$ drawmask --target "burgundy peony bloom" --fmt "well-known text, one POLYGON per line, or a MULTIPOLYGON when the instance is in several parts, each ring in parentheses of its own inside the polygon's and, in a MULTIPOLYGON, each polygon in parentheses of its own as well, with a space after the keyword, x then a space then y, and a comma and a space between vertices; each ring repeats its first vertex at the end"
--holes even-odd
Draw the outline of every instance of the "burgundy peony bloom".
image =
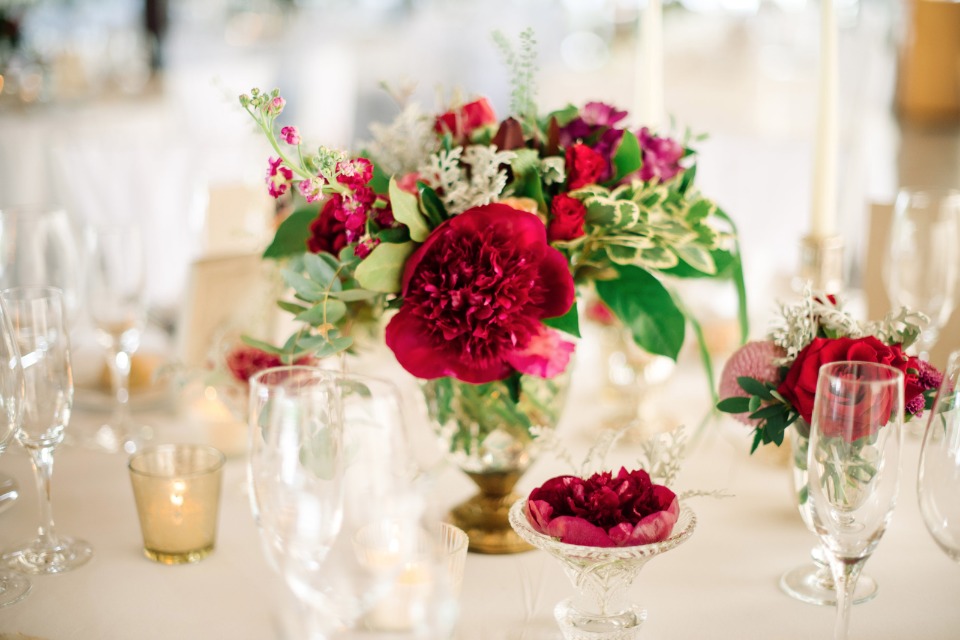
POLYGON ((473 131, 483 126, 495 124, 497 120, 492 108, 486 98, 479 98, 460 107, 438 116, 433 129, 440 135, 450 132, 456 142, 462 142, 468 139, 473 131))
POLYGON ((559 194, 552 199, 551 206, 551 215, 547 231, 549 242, 572 240, 584 235, 584 225, 586 214, 586 206, 577 199, 565 194, 559 194))
POLYGON ((484 383, 505 378, 515 371, 536 374, 552 369, 547 357, 534 348, 548 330, 540 320, 565 314, 574 302, 574 283, 563 255, 547 244, 545 227, 536 216, 499 203, 472 208, 440 224, 406 262, 402 285, 403 304, 386 328, 385 339, 401 365, 415 376, 428 379, 450 376, 469 383, 484 383))
POLYGON ((549 480, 530 494, 527 503, 527 518, 533 528, 541 533, 557 538, 563 543, 599 547, 630 546, 659 542, 669 537, 679 516, 679 503, 675 493, 665 486, 654 484, 645 470, 628 471, 622 468, 615 478, 610 472, 598 473, 586 479, 573 476, 561 476, 549 480))
POLYGON ((337 217, 336 213, 342 206, 342 198, 338 193, 327 200, 317 217, 310 224, 310 235, 307 239, 307 249, 313 253, 326 252, 334 256, 338 256, 340 252, 348 243, 346 225, 337 217))
POLYGON ((642 166, 637 175, 642 181, 646 182, 656 179, 662 182, 671 179, 683 170, 680 161, 684 154, 684 147, 678 142, 670 138, 653 136, 645 126, 637 133, 642 152, 642 166))
POLYGON ((576 143, 568 148, 566 152, 566 167, 568 179, 568 189, 574 190, 587 185, 598 183, 608 171, 607 161, 601 154, 584 144, 576 143))

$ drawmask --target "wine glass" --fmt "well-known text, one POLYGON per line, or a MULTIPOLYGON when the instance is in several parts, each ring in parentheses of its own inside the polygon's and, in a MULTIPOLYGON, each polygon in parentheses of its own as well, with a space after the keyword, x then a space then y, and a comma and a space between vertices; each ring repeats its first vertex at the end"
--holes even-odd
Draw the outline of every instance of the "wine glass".
POLYGON ((892 304, 924 313, 930 319, 915 347, 923 359, 928 359, 930 350, 937 341, 940 331, 950 317, 955 306, 957 281, 960 276, 960 254, 955 249, 960 236, 960 190, 912 189, 904 188, 899 191, 894 204, 888 245, 889 251, 883 274, 888 295, 892 304))
POLYGON ((0 296, 6 304, 23 365, 25 396, 22 422, 15 434, 17 440, 30 454, 34 469, 40 506, 41 521, 36 539, 3 556, 11 566, 30 573, 43 574, 59 573, 79 567, 92 557, 92 548, 84 541, 60 536, 55 532, 51 504, 50 483, 55 449, 64 440, 64 432, 69 421, 73 400, 73 389, 68 328, 65 319, 65 308, 62 291, 47 287, 29 287, 4 290, 0 296))
POLYGON ((107 227, 90 227, 87 233, 89 252, 86 293, 87 306, 101 345, 106 351, 115 408, 109 421, 98 428, 93 437, 93 445, 108 451, 122 451, 133 453, 152 437, 149 427, 132 424, 129 407, 129 382, 132 357, 139 347, 141 336, 146 323, 145 268, 142 239, 138 227, 127 225, 115 225, 107 227))
POLYGON ((928 530, 940 548, 954 561, 960 562, 960 396, 957 391, 960 380, 960 351, 955 351, 949 356, 948 365, 938 395, 928 421, 921 451, 918 473, 918 497, 921 514, 928 530))
POLYGON ((833 640, 846 640, 848 631, 850 607, 853 593, 863 566, 878 544, 891 518, 898 490, 904 404, 904 375, 898 370, 881 364, 861 362, 837 362, 824 365, 819 370, 808 456, 808 490, 814 528, 825 549, 837 589, 837 614, 833 640))
POLYGON ((387 623, 409 630, 428 628, 435 638, 452 629, 453 587, 443 579, 446 568, 433 561, 432 546, 423 544, 423 503, 414 482, 400 423, 402 412, 396 388, 384 381, 302 366, 271 368, 251 378, 250 427, 250 457, 251 503, 271 565, 280 572, 301 606, 305 628, 297 631, 312 638, 329 638, 344 630, 363 626, 383 630, 387 623))
MULTIPOLYGON (((24 379, 19 355, 6 309, 0 299, 0 455, 4 452, 11 438, 17 429, 22 419, 22 410, 24 395, 24 379)), ((15 603, 27 595, 31 587, 27 579, 16 573, 0 570, 0 607, 15 603)))

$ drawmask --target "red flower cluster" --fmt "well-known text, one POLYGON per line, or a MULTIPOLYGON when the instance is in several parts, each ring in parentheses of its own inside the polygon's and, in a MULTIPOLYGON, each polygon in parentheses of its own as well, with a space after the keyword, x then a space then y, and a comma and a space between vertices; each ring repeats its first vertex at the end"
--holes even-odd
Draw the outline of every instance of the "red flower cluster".
POLYGON ((645 470, 628 471, 622 468, 614 478, 610 472, 598 473, 586 479, 573 476, 561 476, 549 480, 530 494, 527 503, 527 517, 532 527, 541 533, 557 538, 563 543, 599 547, 630 546, 659 542, 669 537, 679 516, 679 502, 673 491, 662 485, 654 484, 645 470))
POLYGON ((551 204, 551 214, 547 230, 549 242, 573 240, 584 235, 584 228, 586 213, 586 207, 582 202, 566 194, 561 193, 553 197, 551 204))
POLYGON ((434 129, 438 134, 450 133, 456 143, 460 144, 467 140, 474 130, 484 126, 496 124, 497 120, 491 105, 485 98, 479 98, 460 107, 445 113, 436 118, 434 129))
MULTIPOLYGON (((279 356, 265 352, 252 346, 241 344, 230 350, 225 359, 228 368, 234 378, 241 383, 247 383, 252 376, 261 371, 270 368, 284 365, 279 356)), ((297 360, 294 364, 301 365, 310 365, 315 361, 310 357, 304 357, 297 360)))

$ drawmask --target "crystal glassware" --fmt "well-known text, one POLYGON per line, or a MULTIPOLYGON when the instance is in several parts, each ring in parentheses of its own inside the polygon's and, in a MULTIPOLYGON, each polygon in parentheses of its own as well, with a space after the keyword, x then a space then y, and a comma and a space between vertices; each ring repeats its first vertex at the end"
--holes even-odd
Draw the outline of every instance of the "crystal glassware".
POLYGON ((554 615, 566 640, 630 640, 641 637, 642 626, 647 616, 646 611, 629 600, 627 592, 645 564, 654 557, 676 547, 690 538, 696 526, 696 516, 689 507, 682 505, 678 519, 670 536, 661 542, 642 545, 619 547, 594 547, 564 543, 537 531, 528 523, 525 497, 514 502, 509 513, 510 524, 522 539, 535 547, 546 551, 561 562, 565 573, 579 592, 576 597, 564 600, 555 606, 554 615))
POLYGON ((863 362, 836 362, 823 365, 819 370, 808 453, 808 490, 813 526, 826 552, 837 589, 837 614, 834 632, 834 640, 845 640, 848 636, 850 607, 857 582, 864 565, 878 544, 891 518, 898 491, 904 404, 904 377, 901 371, 885 365, 863 362))
POLYGON ((70 357, 70 345, 63 294, 59 289, 44 287, 6 289, 0 295, 7 307, 23 366, 24 382, 23 419, 15 434, 17 440, 30 454, 34 469, 40 506, 41 520, 37 537, 25 545, 4 555, 11 566, 30 573, 41 574, 60 573, 79 567, 92 557, 92 547, 86 542, 58 535, 55 531, 52 511, 50 485, 55 450, 63 440, 73 404, 73 387, 70 357))
POLYGON ((915 346, 922 358, 927 359, 940 331, 950 317, 955 306, 956 287, 960 276, 960 255, 955 249, 960 236, 960 190, 911 189, 905 188, 899 191, 894 205, 888 246, 889 250, 883 274, 889 299, 894 306, 902 305, 923 313, 931 319, 915 346))
POLYGON ((918 471, 918 497, 921 514, 927 529, 939 547, 954 561, 960 562, 960 395, 958 391, 960 383, 960 351, 954 351, 949 358, 947 368, 935 403, 928 420, 922 446, 918 471))
POLYGON ((98 428, 93 437, 93 445, 104 450, 132 453, 153 437, 148 427, 132 423, 129 407, 130 394, 129 385, 132 357, 139 347, 146 320, 144 248, 139 228, 128 225, 89 228, 87 234, 89 251, 86 280, 86 298, 88 313, 96 329, 99 342, 106 352, 115 407, 109 421, 98 428))
MULTIPOLYGON (((21 423, 24 397, 24 381, 20 358, 5 306, 0 299, 0 455, 4 452, 8 444, 21 423)), ((20 574, 0 569, 0 607, 16 603, 29 593, 31 586, 29 581, 20 574)))

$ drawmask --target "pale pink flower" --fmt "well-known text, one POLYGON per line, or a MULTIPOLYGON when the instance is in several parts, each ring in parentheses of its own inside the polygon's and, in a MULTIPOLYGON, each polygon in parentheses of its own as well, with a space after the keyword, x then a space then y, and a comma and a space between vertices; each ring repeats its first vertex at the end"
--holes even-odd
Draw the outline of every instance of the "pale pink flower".
MULTIPOLYGON (((776 359, 784 357, 785 353, 783 349, 768 341, 752 341, 744 345, 733 354, 726 363, 720 377, 719 394, 721 399, 732 397, 749 397, 738 383, 738 377, 750 377, 762 382, 775 384, 779 383, 779 366, 775 363, 776 359)), ((755 427, 759 421, 749 419, 748 413, 732 414, 734 418, 743 423, 755 427)))
POLYGON ((281 137, 288 145, 299 145, 301 141, 300 135, 296 127, 292 126, 284 126, 280 132, 281 137))
POLYGON ((323 195, 322 189, 326 182, 322 177, 318 176, 308 179, 302 180, 297 184, 297 188, 308 204, 318 201, 323 195))

